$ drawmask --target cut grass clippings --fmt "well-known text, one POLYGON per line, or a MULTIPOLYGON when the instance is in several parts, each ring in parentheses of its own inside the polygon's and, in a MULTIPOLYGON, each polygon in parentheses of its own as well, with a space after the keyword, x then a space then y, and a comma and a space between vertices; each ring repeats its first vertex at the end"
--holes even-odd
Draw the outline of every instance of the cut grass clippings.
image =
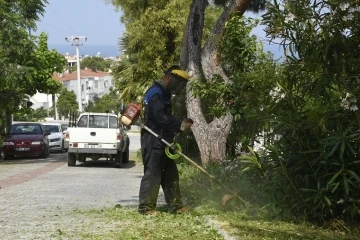
POLYGON ((269 207, 271 202, 262 191, 257 191, 258 189, 254 184, 244 178, 234 178, 218 169, 214 168, 208 168, 211 174, 216 176, 220 180, 232 189, 237 190, 241 196, 245 196, 251 204, 250 206, 245 206, 235 198, 231 200, 224 206, 221 205, 221 197, 228 193, 217 184, 212 181, 205 176, 189 166, 183 165, 180 169, 182 192, 184 199, 189 203, 193 204, 197 212, 201 212, 202 215, 207 215, 211 218, 213 222, 232 236, 242 240, 320 240, 332 240, 339 239, 356 240, 360 239, 360 226, 349 226, 340 220, 334 224, 330 223, 322 227, 307 223, 296 217, 290 214, 283 216, 276 215, 269 207))
MULTIPOLYGON (((154 221, 153 216, 146 217, 139 215, 135 212, 126 216, 134 216, 141 225, 136 228, 137 234, 133 233, 135 237, 130 239, 224 239, 212 230, 210 232, 216 235, 196 235, 202 231, 196 227, 209 229, 208 222, 206 219, 211 219, 212 223, 217 225, 226 232, 237 239, 246 240, 331 240, 339 239, 350 240, 356 240, 360 239, 360 227, 354 227, 349 230, 346 226, 334 227, 321 227, 308 223, 294 223, 290 221, 282 221, 278 219, 274 219, 267 214, 265 209, 254 206, 248 208, 243 206, 236 201, 230 201, 226 207, 221 206, 220 201, 221 197, 225 193, 223 189, 209 179, 193 167, 186 164, 178 165, 181 178, 180 182, 184 199, 188 203, 193 204, 195 211, 189 214, 183 216, 179 215, 174 216, 166 213, 156 216, 154 221), (151 227, 155 228, 160 227, 156 235, 145 235, 151 232, 151 227), (171 228, 167 230, 162 227, 165 225, 171 228), (162 231, 169 235, 166 238, 162 231), (194 225, 197 232, 194 234, 194 225), (171 226, 166 223, 171 221, 171 226), (150 224, 144 227, 143 224, 150 224), (184 227, 179 229, 180 225, 184 227)), ((241 194, 250 198, 250 196, 260 198, 265 202, 264 194, 260 192, 254 193, 251 184, 234 179, 220 177, 222 181, 234 189, 240 190, 241 194)), ((135 158, 139 164, 141 158, 138 153, 135 158)), ((209 169, 211 174, 218 175, 211 169, 209 169)))
POLYGON ((206 224, 202 215, 195 212, 184 214, 178 214, 174 215, 164 211, 157 215, 142 215, 138 213, 136 209, 130 208, 122 208, 118 206, 115 208, 86 211, 74 211, 75 217, 80 215, 88 219, 94 219, 93 223, 95 227, 97 222, 105 223, 107 227, 102 229, 96 228, 95 231, 77 231, 76 236, 65 229, 54 234, 53 237, 72 239, 94 239, 98 240, 111 239, 123 239, 127 240, 134 239, 152 239, 159 240, 166 239, 187 240, 191 239, 202 240, 212 240, 223 239, 217 231, 206 224))
POLYGON ((338 239, 351 240, 360 239, 358 235, 348 232, 327 229, 308 224, 297 224, 279 221, 267 221, 248 216, 247 213, 235 212, 223 212, 211 209, 202 208, 196 209, 190 213, 173 215, 167 212, 165 207, 160 207, 160 214, 156 215, 140 215, 135 208, 118 207, 96 210, 84 211, 78 210, 74 211, 73 217, 76 219, 87 219, 86 223, 81 227, 74 227, 77 229, 65 228, 60 228, 51 236, 58 239, 82 239, 103 240, 112 239, 139 240, 146 239, 163 240, 167 239, 188 240, 216 240, 224 239, 212 225, 216 225, 236 239, 247 240, 332 240, 338 239), (209 224, 209 219, 211 219, 212 224, 209 224))
POLYGON ((360 239, 360 235, 355 232, 349 232, 344 229, 340 230, 333 230, 319 227, 309 224, 298 224, 280 221, 269 221, 252 219, 245 214, 243 214, 236 212, 226 212, 213 217, 219 226, 231 235, 244 240, 321 240, 340 240, 338 239, 355 240, 360 239))

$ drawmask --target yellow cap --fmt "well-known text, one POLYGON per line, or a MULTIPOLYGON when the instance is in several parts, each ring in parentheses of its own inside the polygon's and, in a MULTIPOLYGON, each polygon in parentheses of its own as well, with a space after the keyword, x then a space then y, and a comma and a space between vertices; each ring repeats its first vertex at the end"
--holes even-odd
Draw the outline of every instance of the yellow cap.
POLYGON ((184 79, 185 80, 189 80, 190 77, 185 71, 181 70, 172 70, 171 73, 172 74, 176 75, 184 79))

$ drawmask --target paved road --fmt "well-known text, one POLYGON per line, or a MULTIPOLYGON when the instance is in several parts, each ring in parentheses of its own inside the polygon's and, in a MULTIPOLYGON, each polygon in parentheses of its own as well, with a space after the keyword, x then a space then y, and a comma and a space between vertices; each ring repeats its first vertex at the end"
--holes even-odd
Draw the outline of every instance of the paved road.
MULTIPOLYGON (((67 167, 67 153, 53 153, 46 159, 35 158, 29 159, 18 159, 6 161, 0 160, 0 239, 47 239, 57 228, 58 220, 54 220, 54 216, 62 215, 63 217, 75 209, 83 210, 97 208, 110 207, 120 204, 124 206, 137 206, 139 187, 143 171, 142 166, 137 166, 132 158, 123 168, 113 168, 113 163, 109 161, 88 161, 84 163, 77 163, 77 167, 67 167)), ((139 136, 135 134, 130 134, 131 142, 131 151, 137 151, 139 142, 139 136)), ((158 201, 163 204, 163 196, 158 201)), ((61 221, 66 223, 66 219, 61 217, 61 221)), ((67 224, 71 226, 72 222, 67 224)))
POLYGON ((135 152, 141 148, 140 141, 140 134, 136 132, 129 132, 126 134, 128 134, 130 141, 130 146, 129 148, 130 152, 135 152))

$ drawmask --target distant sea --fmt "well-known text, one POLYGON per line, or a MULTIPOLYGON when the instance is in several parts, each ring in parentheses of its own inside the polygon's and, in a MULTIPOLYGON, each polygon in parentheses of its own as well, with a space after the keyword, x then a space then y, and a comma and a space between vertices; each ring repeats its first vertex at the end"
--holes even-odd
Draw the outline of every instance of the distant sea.
MULTIPOLYGON (((80 46, 79 49, 80 55, 84 55, 95 56, 99 54, 100 56, 105 57, 115 57, 120 55, 120 50, 119 46, 115 45, 100 45, 88 44, 84 43, 84 45, 80 46)), ((57 50, 60 54, 63 54, 76 55, 76 47, 71 45, 71 43, 67 44, 50 44, 48 45, 49 49, 53 49, 57 50)))
MULTIPOLYGON (((115 45, 98 45, 86 44, 86 43, 82 46, 80 46, 80 55, 85 55, 94 56, 98 55, 98 53, 103 57, 115 57, 120 55, 121 53, 119 46, 115 45)), ((53 49, 57 50, 60 54, 64 54, 68 53, 70 55, 76 55, 76 51, 75 46, 71 46, 71 44, 49 44, 49 49, 53 49)), ((265 43, 264 48, 265 51, 269 51, 273 53, 275 58, 282 58, 284 55, 283 49, 277 45, 270 45, 266 44, 265 43)))

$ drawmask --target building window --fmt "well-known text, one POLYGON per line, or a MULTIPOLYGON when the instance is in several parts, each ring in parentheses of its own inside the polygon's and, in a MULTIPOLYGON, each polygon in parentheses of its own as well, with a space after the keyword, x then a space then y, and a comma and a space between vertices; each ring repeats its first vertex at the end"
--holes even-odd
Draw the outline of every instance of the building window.
POLYGON ((94 84, 94 88, 98 88, 98 81, 94 81, 95 83, 94 84))
POLYGON ((82 92, 84 91, 84 87, 83 83, 81 88, 82 92))

